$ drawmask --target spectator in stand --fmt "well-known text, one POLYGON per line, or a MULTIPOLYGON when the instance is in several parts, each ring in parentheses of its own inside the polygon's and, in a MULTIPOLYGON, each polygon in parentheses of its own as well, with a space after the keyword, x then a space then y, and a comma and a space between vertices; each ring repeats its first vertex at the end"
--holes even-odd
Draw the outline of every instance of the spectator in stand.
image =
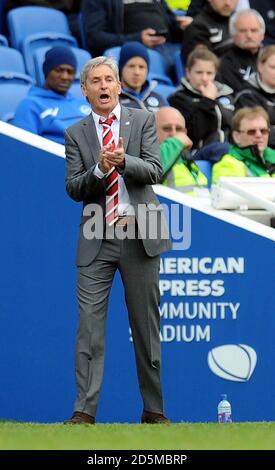
POLYGON ((174 14, 168 7, 164 0, 148 0, 143 2, 131 0, 124 1, 120 0, 83 0, 82 10, 85 30, 90 51, 94 57, 101 55, 108 48, 116 46, 121 46, 128 41, 138 41, 147 47, 156 49, 162 53, 168 65, 172 67, 173 61, 171 51, 175 50, 175 46, 170 43, 181 43, 182 39, 182 32, 177 23, 174 14))
POLYGON ((169 104, 179 110, 185 118, 188 134, 193 142, 194 149, 196 150, 211 142, 224 142, 227 138, 231 125, 231 120, 234 108, 233 103, 233 91, 228 85, 215 81, 215 78, 218 68, 219 61, 216 55, 204 46, 198 45, 195 50, 188 56, 186 70, 186 77, 182 78, 181 84, 176 92, 168 97, 169 104))
POLYGON ((213 165, 212 176, 212 182, 215 184, 220 176, 244 177, 249 176, 258 177, 275 177, 275 150, 268 147, 269 125, 269 118, 267 112, 260 106, 250 108, 246 106, 236 112, 232 120, 232 135, 234 143, 229 149, 227 154, 224 155, 219 162, 213 165))
POLYGON ((45 83, 43 88, 37 87, 32 87, 27 96, 19 105, 16 111, 12 124, 26 130, 64 145, 64 130, 90 113, 90 107, 84 99, 82 100, 75 98, 69 93, 69 89, 73 82, 75 77, 76 65, 76 59, 72 51, 67 47, 54 47, 47 51, 43 65, 43 70, 45 77, 45 83))
POLYGON ((150 59, 147 48, 137 41, 133 41, 124 44, 121 49, 119 61, 119 69, 122 88, 120 96, 120 103, 126 107, 146 109, 150 111, 157 111, 162 106, 167 104, 162 97, 162 96, 154 91, 158 83, 155 79, 150 81, 147 79, 150 59))
POLYGON ((181 51, 183 60, 187 58, 196 45, 201 44, 205 45, 217 55, 220 56, 226 52, 230 47, 232 43, 229 33, 229 19, 235 10, 237 4, 237 0, 208 0, 200 12, 195 18, 193 22, 185 29, 181 51))
MULTIPOLYGON (((238 11, 251 8, 256 10, 260 13, 264 20, 266 29, 264 42, 267 46, 267 44, 274 44, 275 40, 275 20, 274 22, 275 15, 275 4, 274 0, 238 0, 236 11, 238 11)), ((199 14, 203 6, 208 0, 192 0, 188 9, 186 17, 194 17, 199 14)))
POLYGON ((250 9, 240 11, 231 16, 229 23, 229 28, 233 41, 233 46, 228 52, 223 55, 219 69, 218 76, 218 80, 230 86, 236 92, 240 91, 244 84, 256 70, 257 59, 264 36, 265 30, 265 24, 261 15, 255 10, 250 9))
POLYGON ((188 193, 193 195, 195 187, 207 187, 207 179, 192 159, 189 151, 192 146, 192 140, 188 137, 184 119, 181 113, 176 109, 172 107, 162 107, 156 114, 157 133, 160 147, 161 158, 163 170, 163 179, 162 184, 173 188, 182 192, 188 193))
POLYGON ((257 70, 246 83, 243 88, 243 90, 238 93, 235 100, 235 107, 238 109, 247 106, 251 106, 251 107, 259 105, 263 107, 268 113, 271 126, 269 141, 270 146, 275 149, 275 44, 273 45, 269 45, 262 49, 258 57, 257 70))

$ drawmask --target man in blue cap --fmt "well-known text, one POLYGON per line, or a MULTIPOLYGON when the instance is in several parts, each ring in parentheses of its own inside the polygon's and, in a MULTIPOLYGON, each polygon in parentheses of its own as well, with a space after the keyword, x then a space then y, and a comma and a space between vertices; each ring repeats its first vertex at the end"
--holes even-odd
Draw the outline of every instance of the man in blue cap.
POLYGON ((147 80, 150 61, 148 52, 146 47, 139 42, 135 41, 131 41, 123 45, 121 49, 119 61, 119 69, 122 88, 120 96, 120 103, 127 107, 145 109, 152 111, 157 111, 162 106, 167 104, 162 97, 155 90, 158 83, 156 80, 147 80))
POLYGON ((68 92, 74 80, 77 66, 76 58, 70 48, 61 46, 56 46, 47 51, 43 65, 43 70, 45 77, 44 88, 34 86, 30 90, 27 96, 19 105, 16 111, 12 124, 31 132, 64 145, 64 130, 85 116, 90 113, 90 107, 86 101, 75 97, 68 92))

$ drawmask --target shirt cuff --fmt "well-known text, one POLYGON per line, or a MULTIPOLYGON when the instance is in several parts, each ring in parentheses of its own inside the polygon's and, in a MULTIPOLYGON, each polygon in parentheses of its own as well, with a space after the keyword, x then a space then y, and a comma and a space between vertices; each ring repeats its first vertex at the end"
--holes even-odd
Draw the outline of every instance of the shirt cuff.
POLYGON ((99 177, 98 178, 102 179, 107 175, 103 173, 99 168, 99 164, 98 163, 95 167, 93 172, 95 176, 99 177))

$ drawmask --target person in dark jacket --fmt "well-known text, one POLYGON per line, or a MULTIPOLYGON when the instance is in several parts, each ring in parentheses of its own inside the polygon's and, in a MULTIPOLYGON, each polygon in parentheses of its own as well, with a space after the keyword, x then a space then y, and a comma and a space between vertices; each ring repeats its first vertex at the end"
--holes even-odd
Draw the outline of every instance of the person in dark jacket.
POLYGON ((150 0, 143 3, 132 0, 125 2, 122 0, 83 0, 82 11, 85 31, 89 48, 93 56, 98 56, 103 54, 106 49, 116 46, 121 46, 128 41, 138 41, 147 47, 152 48, 157 48, 165 57, 168 61, 166 44, 175 43, 180 43, 182 40, 182 32, 176 21, 174 14, 168 7, 164 0, 150 0))
POLYGON ((216 55, 220 56, 228 50, 232 43, 229 33, 229 19, 235 9, 237 4, 237 0, 208 0, 199 14, 195 17, 193 22, 185 29, 184 33, 181 53, 183 60, 186 60, 189 54, 197 44, 203 44, 213 51, 216 55))
POLYGON ((150 111, 157 111, 160 107, 165 105, 166 103, 160 94, 158 94, 155 90, 158 83, 155 79, 150 81, 147 79, 150 60, 147 48, 137 41, 132 41, 123 45, 121 49, 119 63, 119 69, 122 87, 122 90, 120 96, 120 103, 125 106, 135 108, 146 109, 150 111))
MULTIPOLYGON (((272 44, 275 42, 275 20, 274 22, 275 14, 275 4, 274 0, 245 0, 245 8, 249 7, 258 11, 262 16, 265 22, 266 28, 264 41, 265 45, 272 44)), ((206 4, 207 0, 192 0, 190 4, 187 12, 187 16, 194 17, 199 14, 204 4, 206 4)), ((242 10, 242 1, 238 1, 238 10, 242 10)))
POLYGON ((218 74, 217 76, 218 80, 230 86, 236 92, 240 91, 244 84, 256 70, 257 64, 257 59, 264 36, 265 30, 265 24, 263 18, 256 10, 250 9, 246 10, 242 10, 232 15, 229 21, 229 30, 233 40, 233 47, 226 53, 222 56, 218 74))
POLYGON ((185 118, 188 134, 193 142, 193 149, 196 150, 200 148, 204 145, 211 142, 225 142, 230 131, 231 119, 234 110, 233 101, 233 91, 228 85, 215 81, 215 77, 217 72, 219 61, 216 55, 204 46, 197 46, 193 52, 188 57, 186 71, 186 77, 181 80, 181 84, 176 92, 168 97, 168 102, 182 113, 185 118))
POLYGON ((243 89, 237 95, 235 99, 235 107, 238 109, 247 106, 251 107, 256 106, 261 106, 268 112, 270 123, 269 147, 275 148, 275 45, 269 45, 262 49, 259 55, 257 66, 257 73, 253 74, 243 89))

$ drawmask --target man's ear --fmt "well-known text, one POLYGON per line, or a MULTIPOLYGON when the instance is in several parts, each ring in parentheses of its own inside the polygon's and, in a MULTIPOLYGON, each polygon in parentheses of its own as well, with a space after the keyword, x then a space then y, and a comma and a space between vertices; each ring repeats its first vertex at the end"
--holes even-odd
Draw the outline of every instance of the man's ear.
POLYGON ((120 80, 118 83, 118 93, 120 96, 122 89, 120 80))
POLYGON ((237 131, 233 131, 232 133, 232 137, 234 142, 239 145, 240 142, 239 137, 239 133, 237 131))
POLYGON ((85 96, 83 97, 87 97, 87 90, 85 84, 82 84, 81 82, 81 88, 82 94, 85 96))
POLYGON ((87 93, 87 90, 85 84, 81 84, 81 90, 83 95, 86 99, 86 101, 90 104, 87 93))

